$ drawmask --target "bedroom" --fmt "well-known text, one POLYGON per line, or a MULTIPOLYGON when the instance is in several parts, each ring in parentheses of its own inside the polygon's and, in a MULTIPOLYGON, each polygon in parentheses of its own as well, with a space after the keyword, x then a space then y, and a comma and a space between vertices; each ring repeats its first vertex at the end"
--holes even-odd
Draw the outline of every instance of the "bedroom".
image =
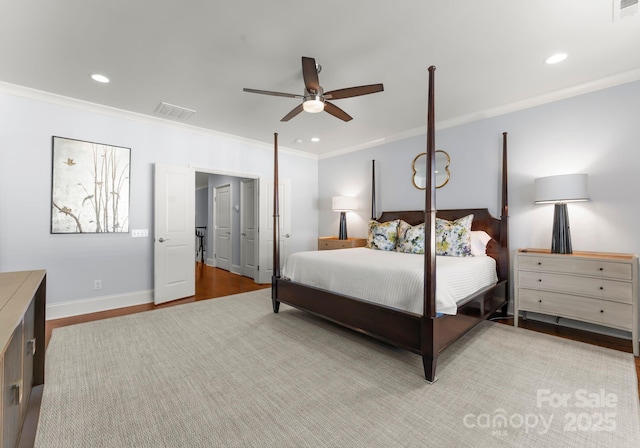
MULTIPOLYGON (((16 81, 2 85, 0 108, 3 123, 0 174, 0 229, 0 271, 46 268, 48 272, 48 300, 50 305, 64 303, 67 308, 92 306, 97 299, 115 306, 149 300, 153 277, 152 246, 148 239, 106 238, 89 234, 81 240, 51 235, 48 226, 50 211, 51 135, 59 135, 132 147, 131 228, 152 228, 152 164, 156 161, 270 177, 271 145, 221 136, 18 87, 16 81), (94 279, 103 280, 103 290, 94 291, 94 279)), ((449 153, 452 160, 452 181, 437 193, 439 204, 449 207, 470 206, 469 199, 498 210, 498 183, 481 184, 470 189, 464 180, 482 175, 497 180, 500 132, 510 131, 510 205, 511 247, 548 247, 551 236, 552 206, 533 206, 533 178, 567 172, 569 166, 589 173, 591 202, 570 206, 574 249, 640 253, 640 241, 635 224, 640 217, 637 143, 640 139, 637 119, 640 90, 636 64, 635 78, 584 94, 451 127, 443 127, 437 134, 437 145, 449 153)), ((316 157, 293 151, 282 155, 282 176, 286 172, 296 186, 293 199, 294 207, 295 250, 314 249, 317 237, 337 233, 338 217, 329 207, 331 196, 356 194, 363 204, 360 210, 347 216, 351 236, 364 236, 367 214, 370 159, 377 159, 380 172, 379 211, 388 208, 408 209, 419 207, 421 195, 410 183, 410 162, 424 147, 424 136, 416 135, 350 153, 316 157)), ((439 66, 441 83, 447 83, 445 67, 439 66)), ((325 61, 323 76, 336 69, 325 61)), ((415 75, 419 83, 426 83, 426 73, 415 75)), ((424 95, 419 95, 420 111, 423 115, 424 95)), ((445 97, 439 96, 440 105, 446 103, 445 97)), ((361 82, 386 81, 377 78, 361 82)))

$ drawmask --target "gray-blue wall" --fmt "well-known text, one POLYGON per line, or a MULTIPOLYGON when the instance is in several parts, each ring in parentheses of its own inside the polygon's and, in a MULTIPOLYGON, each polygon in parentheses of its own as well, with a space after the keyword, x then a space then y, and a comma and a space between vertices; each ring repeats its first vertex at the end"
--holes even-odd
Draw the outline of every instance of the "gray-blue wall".
MULTIPOLYGON (((102 301, 105 306, 125 306, 150 300, 153 288, 153 164, 161 163, 192 167, 197 171, 219 171, 268 180, 272 179, 273 151, 270 146, 201 130, 164 120, 159 120, 27 90, 14 94, 0 91, 0 271, 47 269, 48 305, 65 303, 66 310, 61 314, 96 311, 95 302, 102 301), (130 199, 129 229, 149 229, 149 238, 132 238, 130 234, 50 235, 51 191, 51 139, 53 135, 104 143, 131 148, 130 199), (95 279, 102 279, 102 290, 94 290, 95 279)), ((316 246, 317 230, 317 162, 314 158, 284 149, 280 156, 281 175, 291 178, 296 188, 292 194, 293 209, 292 226, 296 229, 295 238, 290 243, 294 251, 312 249, 316 246)))
MULTIPOLYGON (((568 204, 574 250, 640 253, 640 235, 637 224, 640 218, 640 82, 634 82, 532 108, 437 131, 436 147, 448 152, 451 158, 451 178, 447 185, 437 191, 437 207, 444 208, 487 207, 498 217, 500 210, 500 168, 502 131, 509 132, 509 186, 510 244, 512 249, 524 247, 550 247, 553 205, 533 205, 534 178, 557 174, 588 173, 591 201, 568 204)), ((348 213, 349 236, 365 236, 367 222, 370 216, 370 193, 371 159, 376 159, 378 210, 424 209, 424 194, 411 184, 411 164, 416 155, 425 150, 426 137, 422 135, 335 157, 319 160, 319 234, 335 235, 338 228, 338 213, 331 211, 330 200, 333 195, 357 196, 361 204, 360 210, 348 213)), ((440 103, 447 100, 439 96, 440 103)))

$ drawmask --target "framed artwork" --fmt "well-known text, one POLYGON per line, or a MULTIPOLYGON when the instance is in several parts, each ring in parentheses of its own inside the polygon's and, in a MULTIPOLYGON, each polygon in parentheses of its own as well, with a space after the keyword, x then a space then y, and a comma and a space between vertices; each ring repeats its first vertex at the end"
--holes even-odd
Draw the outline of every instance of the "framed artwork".
POLYGON ((129 204, 130 148, 121 147, 60 137, 52 136, 52 185, 51 208, 51 234, 103 233, 127 233, 129 229, 129 204))

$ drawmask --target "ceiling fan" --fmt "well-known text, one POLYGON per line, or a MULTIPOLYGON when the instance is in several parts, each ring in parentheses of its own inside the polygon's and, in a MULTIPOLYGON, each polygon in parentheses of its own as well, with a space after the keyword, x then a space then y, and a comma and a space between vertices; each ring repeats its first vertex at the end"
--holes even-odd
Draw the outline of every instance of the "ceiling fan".
POLYGON ((304 101, 280 120, 284 122, 288 121, 303 111, 311 113, 318 113, 324 111, 346 122, 352 120, 351 116, 347 114, 344 110, 327 101, 353 97, 375 93, 383 91, 383 84, 376 84, 353 87, 324 92, 323 88, 319 84, 318 74, 322 67, 316 64, 315 58, 306 57, 302 57, 302 70, 305 87, 305 91, 303 95, 244 88, 243 91, 253 93, 302 99, 304 101))

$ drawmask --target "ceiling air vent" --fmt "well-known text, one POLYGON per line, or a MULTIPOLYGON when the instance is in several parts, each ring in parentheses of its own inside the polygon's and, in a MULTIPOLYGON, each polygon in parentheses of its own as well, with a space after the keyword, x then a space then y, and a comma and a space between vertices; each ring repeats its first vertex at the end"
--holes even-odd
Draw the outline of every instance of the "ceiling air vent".
POLYGON ((156 114, 175 119, 184 121, 189 119, 197 111, 190 109, 170 104, 165 102, 161 102, 155 110, 156 114))
POLYGON ((639 0, 613 0, 613 21, 616 22, 622 19, 630 17, 638 13, 638 6, 639 0))

